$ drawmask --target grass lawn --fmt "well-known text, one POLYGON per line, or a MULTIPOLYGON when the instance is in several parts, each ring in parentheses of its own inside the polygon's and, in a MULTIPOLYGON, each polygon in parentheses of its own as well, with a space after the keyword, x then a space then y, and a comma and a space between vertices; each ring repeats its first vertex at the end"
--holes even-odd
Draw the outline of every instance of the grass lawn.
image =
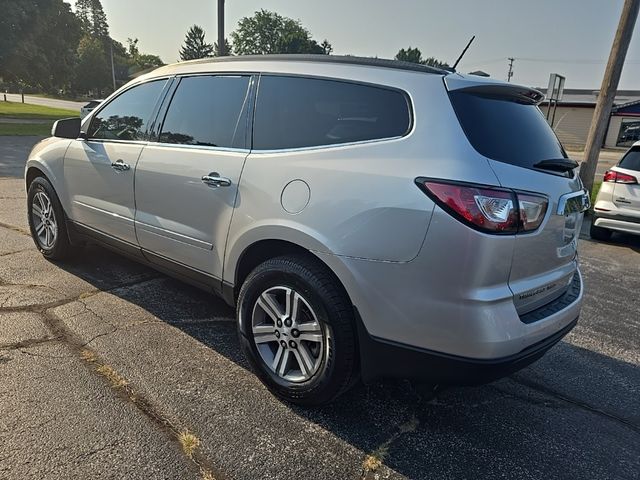
POLYGON ((0 136, 50 136, 53 122, 49 123, 37 124, 6 123, 0 123, 0 136))
POLYGON ((595 181, 594 181, 592 190, 591 195, 591 209, 593 209, 593 205, 595 204, 596 197, 602 184, 602 180, 597 180, 595 181))
POLYGON ((75 117, 79 117, 79 112, 71 110, 13 102, 6 102, 0 101, 0 136, 9 136, 13 135, 24 136, 50 136, 53 122, 61 118, 75 117), (30 120, 49 120, 43 123, 6 123, 1 120, 6 117, 7 118, 30 120))
POLYGON ((29 104, 25 104, 14 102, 8 102, 0 101, 0 118, 4 116, 14 118, 37 119, 47 119, 56 120, 62 118, 80 116, 78 111, 29 104))
POLYGON ((86 97, 82 98, 78 97, 71 97, 59 96, 41 93, 37 93, 35 94, 27 94, 30 96, 36 97, 53 99, 60 100, 66 100, 80 102, 89 102, 86 97))

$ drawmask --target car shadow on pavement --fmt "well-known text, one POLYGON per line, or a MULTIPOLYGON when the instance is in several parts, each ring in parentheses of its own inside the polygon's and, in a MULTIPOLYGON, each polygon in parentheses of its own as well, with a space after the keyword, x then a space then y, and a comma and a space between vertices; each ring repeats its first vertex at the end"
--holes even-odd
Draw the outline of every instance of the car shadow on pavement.
MULTIPOLYGON (((606 241, 599 241, 602 243, 628 248, 640 254, 640 235, 635 235, 617 232, 614 232, 612 235, 610 240, 606 241)), ((594 240, 589 237, 589 240, 593 242, 599 242, 596 240, 594 240)))
POLYGON ((622 232, 614 232, 609 240, 605 241, 596 240, 591 238, 589 233, 589 229, 593 217, 585 217, 580 235, 580 239, 596 243, 600 243, 619 246, 628 248, 640 254, 640 235, 635 235, 622 232))
MULTIPOLYGON (((638 366, 571 344, 570 340, 561 342, 536 364, 508 378, 481 387, 444 389, 434 396, 430 386, 403 380, 392 380, 358 386, 330 405, 315 410, 289 406, 295 414, 326 430, 364 453, 372 460, 363 467, 363 478, 376 478, 372 470, 388 468, 411 478, 495 478, 503 475, 509 478, 622 478, 638 471, 640 454, 640 415, 637 400, 640 396, 640 370, 638 366)), ((141 293, 126 287, 111 289, 110 293, 145 310, 243 368, 249 370, 237 340, 233 309, 214 296, 148 269, 152 284, 141 293)), ((109 282, 103 276, 119 270, 140 272, 140 266, 97 247, 89 247, 76 262, 58 265, 103 290, 109 282), (83 257, 91 259, 91 269, 82 263, 83 257)))

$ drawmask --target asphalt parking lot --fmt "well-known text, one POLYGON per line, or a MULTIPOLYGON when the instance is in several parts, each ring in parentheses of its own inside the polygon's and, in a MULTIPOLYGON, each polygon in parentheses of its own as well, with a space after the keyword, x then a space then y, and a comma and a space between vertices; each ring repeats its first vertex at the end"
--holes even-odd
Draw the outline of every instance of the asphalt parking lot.
POLYGON ((514 478, 639 479, 640 472, 640 237, 615 235, 610 243, 596 243, 583 234, 579 247, 587 292, 581 320, 571 334, 534 365, 510 377, 482 387, 446 389, 435 395, 426 386, 405 381, 388 381, 358 387, 330 406, 307 411, 276 400, 249 371, 236 339, 233 311, 217 298, 97 247, 84 248, 71 262, 51 263, 38 254, 28 233, 23 182, 18 176, 24 159, 7 160, 0 137, 0 261, 0 479, 126 478, 131 479, 259 479, 514 478))

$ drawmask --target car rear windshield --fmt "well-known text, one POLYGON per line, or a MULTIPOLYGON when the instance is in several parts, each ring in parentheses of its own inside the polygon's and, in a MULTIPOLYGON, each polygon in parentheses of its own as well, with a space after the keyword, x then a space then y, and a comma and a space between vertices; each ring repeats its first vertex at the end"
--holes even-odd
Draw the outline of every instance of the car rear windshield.
POLYGON ((634 147, 628 151, 626 155, 622 158, 618 166, 627 169, 636 171, 640 171, 640 147, 634 147))
POLYGON ((533 165, 543 160, 566 158, 566 154, 560 143, 537 106, 532 104, 521 103, 513 97, 481 94, 477 92, 467 92, 462 90, 450 92, 451 101, 464 131, 471 144, 479 153, 491 159, 526 168, 533 168, 533 165))

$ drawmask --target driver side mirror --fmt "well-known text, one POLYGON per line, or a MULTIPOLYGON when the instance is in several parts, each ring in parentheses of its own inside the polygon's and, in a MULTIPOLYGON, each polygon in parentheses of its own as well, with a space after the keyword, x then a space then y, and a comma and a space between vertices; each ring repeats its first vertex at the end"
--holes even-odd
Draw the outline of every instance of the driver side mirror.
POLYGON ((75 139, 81 137, 80 125, 81 127, 81 120, 78 116, 73 118, 69 118, 57 120, 53 125, 51 133, 53 137, 75 139))

